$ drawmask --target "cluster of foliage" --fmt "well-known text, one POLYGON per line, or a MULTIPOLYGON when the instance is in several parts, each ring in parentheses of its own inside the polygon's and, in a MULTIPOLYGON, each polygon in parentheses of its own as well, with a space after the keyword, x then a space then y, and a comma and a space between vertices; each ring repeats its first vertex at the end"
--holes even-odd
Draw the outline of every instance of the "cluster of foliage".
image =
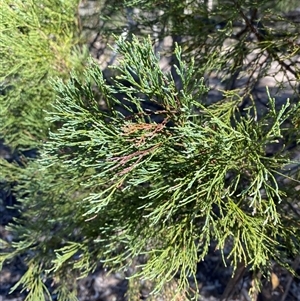
POLYGON ((58 76, 65 79, 69 78, 70 70, 83 68, 84 54, 79 48, 80 38, 76 14, 79 1, 45 0, 39 2, 18 0, 14 1, 0 0, 0 54, 1 58, 0 79, 1 104, 0 111, 0 134, 11 147, 21 149, 37 148, 48 135, 49 124, 45 120, 45 111, 51 104, 55 97, 54 91, 50 84, 49 79, 58 76))
MULTIPOLYGON (((268 272, 271 260, 283 265, 299 254, 300 244, 299 210, 297 206, 298 164, 293 150, 299 140, 300 109, 297 102, 299 81, 296 61, 300 48, 298 38, 299 24, 284 15, 269 1, 225 1, 210 9, 201 1, 193 1, 189 5, 181 0, 167 1, 116 1, 123 11, 112 10, 100 23, 99 32, 109 40, 113 29, 109 19, 121 14, 120 28, 127 25, 128 36, 117 39, 115 47, 119 60, 110 70, 111 78, 107 79, 100 67, 90 59, 82 72, 82 59, 73 61, 71 38, 74 28, 62 25, 66 20, 62 19, 59 27, 65 34, 52 40, 53 28, 46 33, 48 65, 38 51, 29 53, 36 58, 25 66, 18 52, 3 61, 18 66, 1 78, 7 91, 2 98, 1 118, 7 118, 0 131, 12 146, 39 147, 39 158, 34 160, 24 159, 23 166, 1 160, 6 181, 19 183, 14 188, 22 215, 9 229, 16 239, 11 243, 4 242, 0 262, 9 261, 20 254, 26 259, 28 270, 18 283, 28 290, 27 300, 45 300, 52 299, 44 280, 53 279, 58 300, 76 300, 76 279, 88 275, 100 262, 114 270, 133 271, 131 277, 154 281, 153 293, 161 291, 166 283, 175 277, 178 281, 176 292, 191 297, 195 293, 189 290, 191 278, 196 283, 196 264, 205 257, 212 242, 225 255, 225 249, 230 249, 227 258, 235 269, 239 264, 252 270, 268 272), (266 88, 263 101, 254 94, 263 76, 274 75, 273 63, 288 81, 278 81, 276 92, 279 96, 289 85, 290 99, 278 104, 266 88), (212 76, 217 76, 221 83, 220 98, 211 100, 213 90, 209 87, 212 76), (164 73, 160 66, 160 55, 171 57, 170 71, 164 73), (168 35, 174 41, 170 49, 161 49, 161 43, 168 35), (20 94, 18 80, 29 84, 20 94), (48 74, 61 78, 50 84, 48 74), (34 144, 28 137, 34 136, 34 144)), ((2 1, 8 11, 21 18, 42 7, 44 12, 29 23, 26 17, 21 24, 2 23, 0 43, 14 34, 27 36, 24 41, 33 43, 45 35, 40 29, 41 25, 52 26, 51 14, 42 4, 29 6, 36 8, 18 13, 27 6, 20 2, 18 7, 2 1)), ((66 6, 70 22, 74 22, 75 6, 66 6)), ((103 10, 111 8, 102 0, 103 10)), ((61 8, 57 14, 66 17, 61 8)))

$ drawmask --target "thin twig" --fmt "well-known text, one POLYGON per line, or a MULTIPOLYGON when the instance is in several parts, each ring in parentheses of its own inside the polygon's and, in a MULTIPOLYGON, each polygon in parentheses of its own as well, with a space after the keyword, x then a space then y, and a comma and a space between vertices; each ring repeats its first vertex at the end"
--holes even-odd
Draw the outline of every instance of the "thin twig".
MULTIPOLYGON (((288 275, 288 280, 286 286, 285 291, 280 300, 281 301, 285 301, 286 298, 290 289, 290 287, 292 283, 294 276, 290 273, 289 277, 288 275)), ((297 256, 294 261, 292 265, 292 269, 295 271, 296 271, 300 263, 300 256, 297 256)))
POLYGON ((224 291, 220 300, 228 300, 229 296, 230 298, 234 292, 234 290, 236 286, 239 282, 243 276, 246 270, 245 264, 244 262, 240 262, 237 267, 234 274, 233 278, 230 279, 224 291))

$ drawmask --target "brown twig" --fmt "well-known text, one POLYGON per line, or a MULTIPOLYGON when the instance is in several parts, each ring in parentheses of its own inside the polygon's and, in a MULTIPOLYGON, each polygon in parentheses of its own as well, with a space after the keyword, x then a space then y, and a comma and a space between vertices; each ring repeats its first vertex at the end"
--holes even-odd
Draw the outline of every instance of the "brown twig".
POLYGON ((234 290, 236 286, 239 282, 243 276, 246 270, 246 267, 244 262, 240 262, 237 267, 234 274, 233 278, 230 279, 222 295, 220 300, 222 301, 224 300, 226 301, 234 292, 234 290))
MULTIPOLYGON (((280 300, 281 301, 285 301, 289 291, 291 285, 294 277, 291 273, 288 278, 287 285, 286 283, 285 291, 280 300)), ((295 271, 296 271, 300 263, 300 256, 297 256, 294 261, 291 268, 295 271)))
POLYGON ((108 159, 108 161, 112 161, 119 162, 117 165, 113 166, 110 170, 111 171, 121 166, 123 166, 133 158, 137 157, 137 160, 130 166, 126 168, 119 173, 119 175, 122 175, 129 172, 130 171, 140 162, 142 158, 158 147, 161 144, 158 144, 145 150, 140 150, 130 154, 118 157, 113 157, 108 159))

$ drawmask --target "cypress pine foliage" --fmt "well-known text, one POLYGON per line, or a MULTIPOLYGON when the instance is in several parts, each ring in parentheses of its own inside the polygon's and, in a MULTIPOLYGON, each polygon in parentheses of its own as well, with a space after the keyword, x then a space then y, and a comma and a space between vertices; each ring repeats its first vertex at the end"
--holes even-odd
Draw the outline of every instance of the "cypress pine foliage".
MULTIPOLYGON (((253 90, 260 77, 270 73, 270 63, 276 61, 284 72, 298 73, 296 66, 285 62, 293 60, 298 52, 295 40, 288 42, 297 26, 293 23, 289 24, 291 35, 280 30, 278 35, 285 34, 276 44, 271 30, 262 36, 254 6, 244 1, 228 1, 221 4, 213 11, 205 10, 205 5, 194 2, 190 9, 206 19, 194 17, 186 12, 182 1, 172 1, 173 6, 165 6, 156 1, 156 9, 166 11, 150 23, 144 22, 142 32, 159 21, 182 46, 174 45, 173 59, 176 64, 170 72, 161 72, 158 55, 154 52, 152 37, 139 39, 130 31, 127 40, 120 37, 115 48, 118 52, 119 61, 112 69, 113 77, 107 80, 98 65, 90 59, 84 73, 74 71, 67 82, 64 76, 53 82, 56 98, 51 107, 45 106, 48 112, 44 124, 51 128, 49 138, 40 149, 40 157, 36 160, 26 160, 22 170, 16 165, 1 161, 7 181, 18 181, 15 192, 21 202, 18 206, 23 216, 8 227, 16 238, 11 244, 4 242, 0 259, 2 263, 22 254, 29 268, 18 284, 29 291, 27 300, 49 300, 54 293, 59 300, 76 300, 76 279, 88 275, 100 262, 113 270, 131 271, 131 286, 136 278, 153 281, 153 293, 159 293, 174 277, 179 281, 173 296, 178 293, 189 298, 195 296, 189 284, 196 281, 196 264, 207 255, 210 243, 215 243, 227 261, 235 268, 242 265, 256 272, 261 271, 267 275, 271 260, 286 266, 288 259, 299 255, 299 214, 295 205, 297 201, 298 165, 290 148, 299 141, 299 105, 291 99, 279 105, 266 88, 265 114, 257 111, 258 105, 253 99, 253 90), (215 71, 226 83, 221 100, 212 103, 207 97, 209 91, 207 79, 215 71), (239 39, 233 32, 235 22, 239 22, 246 27, 239 32, 239 39), (247 85, 234 89, 234 83, 247 75, 247 85), (249 64, 245 62, 250 49, 255 49, 255 57, 249 64), (231 48, 223 48, 232 34, 235 42, 231 48), (55 285, 51 293, 44 282, 50 278, 55 285), (179 40, 187 32, 194 35, 192 39, 179 40), (200 24, 203 31, 199 35, 195 30, 200 24), (225 249, 231 249, 229 256, 225 257, 225 249), (265 54, 269 60, 261 62, 265 54), (285 49, 291 50, 284 56, 285 49)), ((134 16, 141 22, 151 7, 149 1, 126 1, 127 8, 139 7, 143 13, 134 16)), ((270 19, 268 1, 262 1, 259 6, 262 25, 270 19)), ((291 83, 297 96, 295 85, 291 83)))
POLYGON ((106 83, 99 67, 91 62, 81 81, 74 73, 67 85, 61 80, 56 83, 57 96, 53 112, 49 114, 48 121, 63 125, 56 131, 52 132, 40 159, 29 164, 26 170, 28 174, 18 187, 23 196, 22 205, 24 225, 21 221, 10 228, 19 234, 19 241, 13 244, 14 250, 1 256, 5 260, 25 251, 29 269, 20 281, 30 291, 29 300, 44 300, 42 292, 47 290, 42 281, 43 277, 55 279, 60 285, 57 289, 62 300, 69 300, 65 294, 65 286, 70 275, 85 276, 100 261, 116 269, 129 269, 134 260, 143 257, 135 276, 150 280, 158 279, 153 292, 158 291, 175 276, 179 277, 178 289, 188 290, 188 278, 195 277, 197 261, 204 259, 211 241, 217 241, 217 248, 223 250, 226 244, 231 246, 230 258, 234 267, 241 262, 255 270, 267 267, 271 258, 284 265, 286 256, 297 253, 299 248, 298 219, 285 210, 289 200, 282 186, 282 167, 289 162, 287 154, 280 152, 269 158, 266 153, 268 144, 277 142, 286 129, 281 126, 298 108, 287 103, 277 113, 273 99, 269 96, 269 109, 265 118, 256 121, 250 113, 240 115, 237 102, 222 101, 216 105, 204 106, 200 101, 206 91, 201 74, 197 74, 192 63, 186 65, 181 58, 181 49, 177 47, 175 53, 180 64, 177 70, 183 86, 182 90, 177 91, 171 73, 162 73, 149 38, 140 42, 134 37, 132 42, 118 41, 118 48, 122 58, 117 68, 116 86, 112 87, 106 83), (95 99, 92 92, 95 86, 99 89, 102 99, 95 99), (144 106, 145 101, 159 107, 156 111, 150 110, 144 106), (116 97, 121 91, 127 97, 122 101, 116 97))
POLYGON ((57 0, 44 0, 37 2, 29 0, 24 1, 18 0, 14 1, 0 0, 0 54, 1 58, 0 79, 0 134, 9 146, 23 150, 35 148, 47 137, 49 124, 45 122, 45 110, 54 101, 55 94, 49 83, 49 79, 56 76, 67 79, 70 71, 74 68, 81 69, 84 61, 84 55, 76 47, 79 43, 79 31, 76 16, 76 11, 79 1, 69 0, 65 1, 57 0))

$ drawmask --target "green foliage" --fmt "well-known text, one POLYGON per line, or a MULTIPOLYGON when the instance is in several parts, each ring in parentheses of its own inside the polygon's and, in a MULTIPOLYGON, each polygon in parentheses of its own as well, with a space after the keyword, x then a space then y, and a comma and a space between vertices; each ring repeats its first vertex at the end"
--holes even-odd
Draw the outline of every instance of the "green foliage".
POLYGON ((70 70, 74 68, 82 68, 82 55, 74 46, 79 43, 79 38, 75 15, 78 1, 74 0, 63 1, 57 0, 44 0, 36 4, 32 1, 15 1, 1 0, 0 23, 0 54, 1 58, 0 79, 0 87, 1 91, 0 100, 1 104, 0 115, 0 132, 10 146, 26 149, 38 146, 47 136, 49 125, 44 118, 45 114, 44 110, 49 107, 55 97, 54 92, 49 83, 49 78, 58 75, 62 78, 68 78, 70 70))
MULTIPOLYGON (((0 130, 12 146, 30 147, 39 145, 40 156, 36 160, 22 159, 22 167, 2 161, 6 181, 17 184, 13 189, 19 200, 20 218, 8 228, 16 238, 13 243, 4 245, 0 264, 22 254, 28 266, 28 271, 13 289, 20 285, 29 292, 26 300, 48 300, 54 292, 60 300, 76 300, 76 279, 87 276, 100 263, 114 270, 133 271, 129 284, 132 290, 137 278, 151 282, 153 294, 165 291, 171 281, 176 277, 175 293, 191 298, 190 281, 196 282, 196 267, 199 260, 204 260, 212 243, 221 251, 225 262, 236 268, 240 263, 253 270, 268 270, 271 260, 286 266, 287 259, 298 255, 300 245, 299 214, 294 205, 297 201, 298 163, 289 147, 299 140, 299 104, 294 101, 298 96, 296 59, 299 51, 295 38, 297 24, 278 14, 278 7, 272 8, 267 0, 257 4, 250 1, 228 1, 220 3, 211 9, 195 1, 187 9, 182 1, 118 1, 118 7, 126 10, 111 11, 112 16, 103 16, 106 22, 120 16, 117 31, 129 20, 127 12, 135 7, 127 38, 118 37, 114 50, 119 61, 109 69, 110 78, 92 59, 82 68, 81 56, 73 61, 75 3, 67 5, 58 27, 48 20, 63 11, 58 5, 46 13, 45 6, 28 6, 18 1, 14 7, 6 3, 6 10, 20 19, 18 23, 2 22, 0 43, 7 42, 12 33, 22 37, 19 45, 12 39, 13 57, 9 58, 8 47, 4 47, 5 67, 1 79, 6 88, 11 87, 2 98, 1 118, 9 116, 0 130), (288 85, 291 89, 291 99, 279 103, 266 88, 263 102, 253 92, 264 76, 276 76, 280 73, 294 76, 293 80, 278 81, 278 94, 288 85), (220 82, 220 99, 211 99, 210 81, 215 75, 220 82), (153 41, 172 38, 172 46, 157 53, 153 48, 153 41), (160 65, 160 57, 171 57, 170 72, 163 72, 160 65), (43 282, 52 279, 55 291, 50 292, 43 282), (26 81, 26 89, 18 90, 20 80, 26 81), (24 9, 32 18, 27 24, 24 9), (17 47, 21 47, 25 54, 18 56, 17 47), (58 79, 50 84, 48 79, 56 75, 58 79), (152 32, 154 24, 158 27, 159 34, 152 32), (274 74, 272 67, 275 62, 279 67, 274 74), (33 59, 20 62, 26 55, 33 59), (150 32, 148 39, 140 38, 150 32), (43 13, 35 13, 42 7, 43 13), (288 25, 282 30, 281 23, 288 25)), ((112 34, 113 24, 104 22, 102 32, 112 34)), ((108 6, 102 0, 105 12, 115 5, 108 6)))
MULTIPOLYGON (((132 42, 118 41, 118 47, 121 57, 117 67, 118 75, 115 79, 116 86, 112 87, 106 83, 99 67, 91 61, 81 81, 74 73, 67 85, 61 80, 56 83, 57 98, 47 120, 62 125, 58 130, 51 133, 49 141, 45 144, 43 156, 35 162, 28 163, 27 172, 34 175, 29 179, 25 176, 18 189, 25 195, 22 201, 24 220, 34 215, 34 220, 10 227, 19 233, 20 241, 14 244, 15 255, 29 248, 32 252, 26 255, 35 272, 39 267, 49 278, 59 279, 70 270, 83 277, 100 261, 110 267, 126 270, 141 256, 145 258, 134 276, 147 280, 159 279, 153 292, 157 292, 177 274, 179 278, 178 291, 188 291, 188 279, 195 276, 197 262, 205 257, 211 242, 215 241, 222 252, 227 244, 231 246, 230 259, 234 267, 241 261, 255 269, 268 266, 270 257, 284 264, 284 252, 292 252, 299 248, 299 236, 290 236, 298 222, 283 212, 287 194, 281 189, 282 181, 277 180, 281 169, 289 161, 285 154, 280 152, 271 158, 266 155, 266 146, 271 143, 277 143, 284 130, 281 126, 297 108, 286 104, 277 113, 274 100, 269 96, 269 111, 263 119, 256 120, 250 112, 242 116, 238 109, 238 102, 223 101, 216 105, 204 106, 201 100, 206 91, 202 78, 196 71, 192 63, 186 65, 181 58, 181 50, 177 47, 175 53, 179 64, 177 71, 183 85, 182 90, 177 91, 171 74, 162 72, 149 39, 140 42, 134 37, 132 42), (160 110, 154 111, 144 108, 144 102, 159 106, 160 110), (98 88, 103 99, 95 99, 92 90, 98 88), (294 249, 285 249, 281 242, 286 240, 294 249), (117 98, 120 92, 126 96, 126 103, 117 98), (276 251, 279 246, 285 251, 276 251)), ((26 275, 19 281, 29 289, 33 289, 30 280, 36 277, 26 275)), ((36 297, 44 287, 38 285, 39 281, 32 293, 36 297)))

